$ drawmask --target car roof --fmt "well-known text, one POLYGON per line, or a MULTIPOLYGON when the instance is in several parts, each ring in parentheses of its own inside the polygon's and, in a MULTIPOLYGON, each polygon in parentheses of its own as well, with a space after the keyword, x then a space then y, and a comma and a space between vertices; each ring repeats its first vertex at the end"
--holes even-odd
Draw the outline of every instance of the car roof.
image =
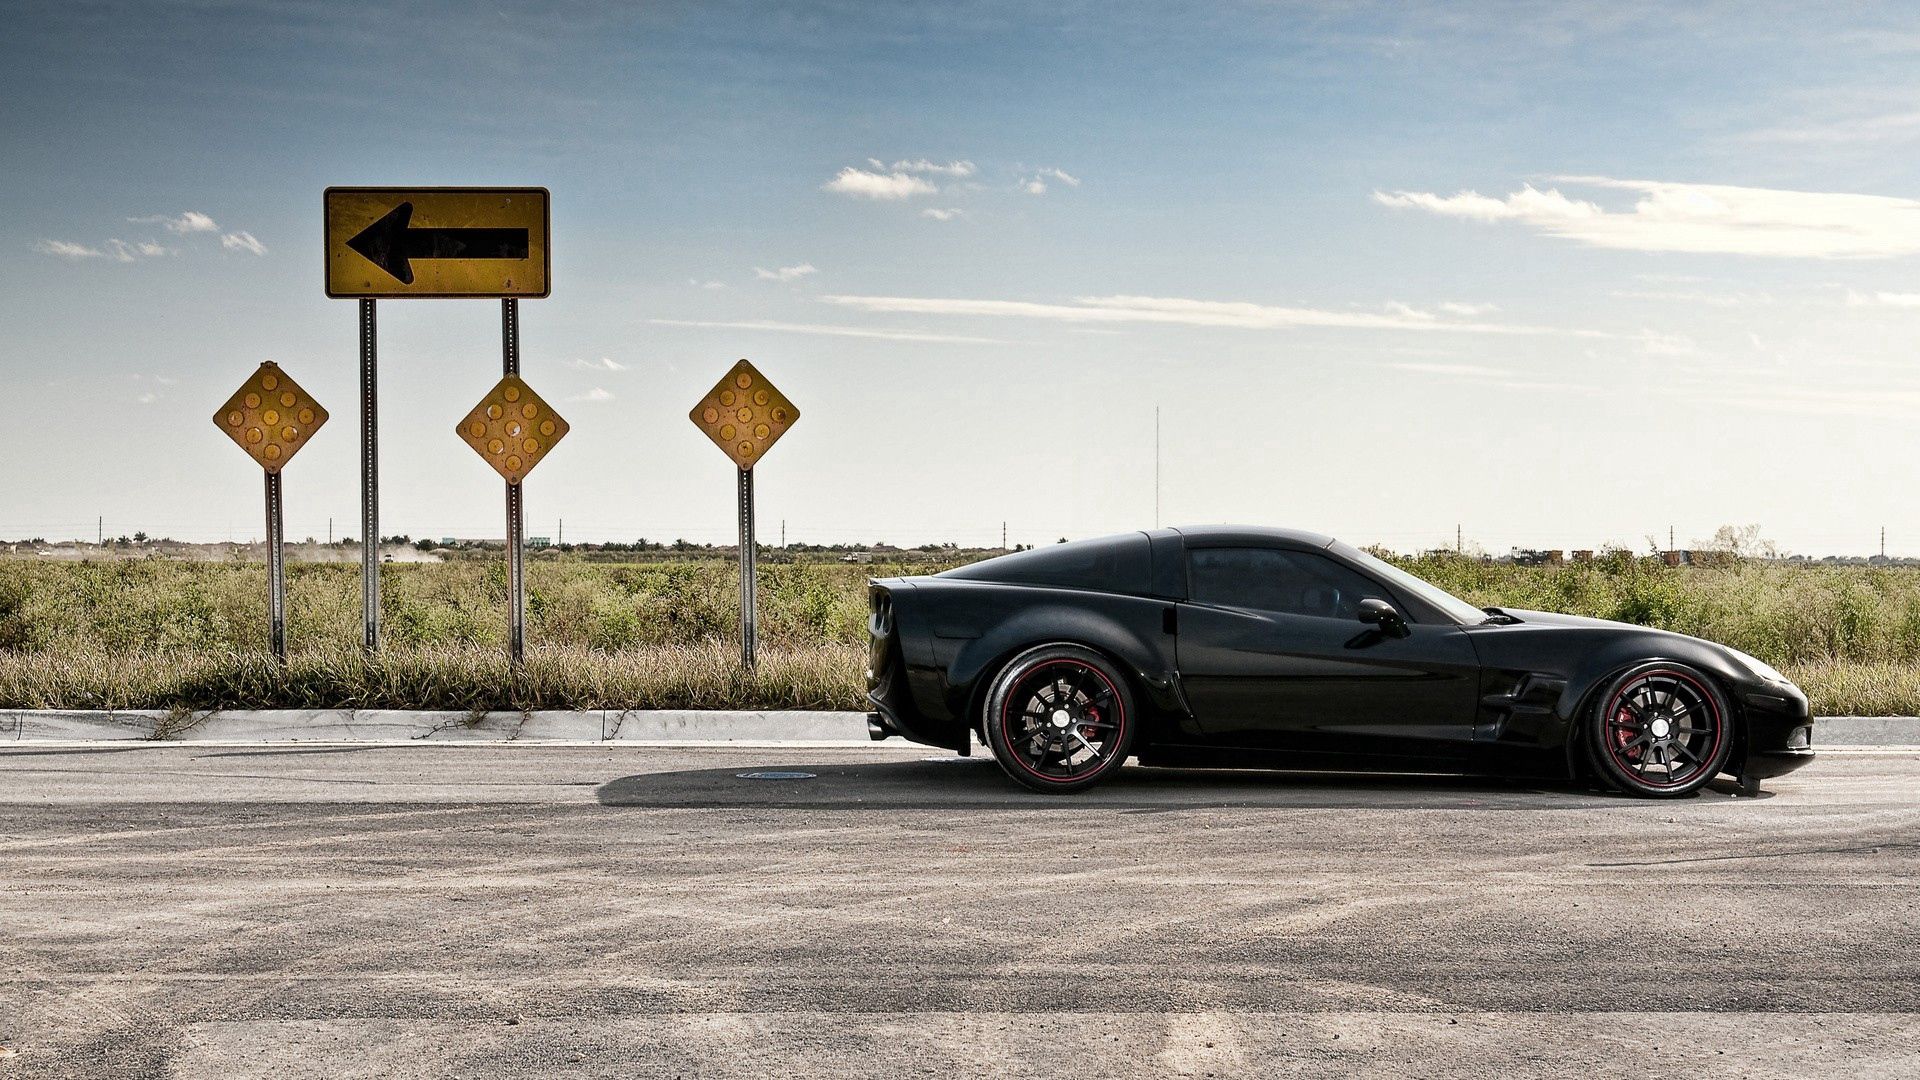
POLYGON ((1330 536, 1300 529, 1260 526, 1224 525, 1201 525, 1155 530, 1160 533, 1177 535, 1188 541, 1209 545, 1253 544, 1262 545, 1278 542, 1312 548, 1325 548, 1336 542, 1330 536))

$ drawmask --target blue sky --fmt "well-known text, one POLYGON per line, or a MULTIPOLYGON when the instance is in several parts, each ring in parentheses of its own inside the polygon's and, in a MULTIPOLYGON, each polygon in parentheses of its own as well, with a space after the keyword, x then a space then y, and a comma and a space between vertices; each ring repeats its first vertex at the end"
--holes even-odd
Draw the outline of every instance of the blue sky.
MULTIPOLYGON (((1154 408, 1163 412, 1162 520, 1291 523, 1408 549, 1451 540, 1456 522, 1481 545, 1583 547, 1754 521, 1792 551, 1868 551, 1886 524, 1892 550, 1920 553, 1920 514, 1905 496, 1917 446, 1920 217, 1920 14, 1894 5, 1839 14, 1769 6, 1375 4, 473 5, 20 4, 0 52, 0 169, 12 207, 0 220, 1 379, 16 409, 53 422, 0 499, 0 535, 90 536, 93 523, 204 540, 259 533, 258 479, 207 418, 259 360, 276 359, 335 415, 287 474, 290 536, 356 529, 354 305, 322 296, 319 193, 328 184, 540 184, 553 190, 554 295, 522 304, 525 375, 575 426, 527 485, 534 533, 565 517, 569 539, 729 538, 731 468, 684 415, 736 358, 750 357, 799 403, 804 416, 759 472, 763 537, 909 541, 1052 540, 1152 524, 1154 408)), ((499 483, 451 429, 498 376, 497 312, 492 302, 402 301, 382 305, 383 524, 416 535, 499 535, 499 483)))

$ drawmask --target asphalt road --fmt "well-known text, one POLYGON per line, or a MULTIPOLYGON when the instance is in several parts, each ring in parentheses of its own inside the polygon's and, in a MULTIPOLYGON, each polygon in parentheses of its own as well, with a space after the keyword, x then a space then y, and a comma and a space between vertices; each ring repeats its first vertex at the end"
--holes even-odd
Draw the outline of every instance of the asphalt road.
POLYGON ((0 749, 0 1046, 0 1076, 275 1077, 1351 1075, 1920 1076, 1920 753, 1832 753, 1753 800, 1719 789, 1673 805, 1447 778, 1372 779, 1131 769, 1086 797, 1033 796, 1004 782, 990 761, 939 758, 897 743, 870 749, 695 749, 505 746, 274 748, 155 746, 0 749), (814 773, 809 779, 744 779, 766 770, 814 773))

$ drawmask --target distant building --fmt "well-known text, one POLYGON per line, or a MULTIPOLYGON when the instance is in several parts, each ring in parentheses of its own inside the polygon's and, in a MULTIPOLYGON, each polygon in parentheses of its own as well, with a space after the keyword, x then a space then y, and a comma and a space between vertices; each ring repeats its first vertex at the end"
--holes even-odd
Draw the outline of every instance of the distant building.
POLYGON ((528 547, 535 549, 544 549, 552 546, 552 541, 550 537, 540 536, 526 537, 526 543, 528 547))
POLYGON ((1589 562, 1593 561, 1595 553, 1590 549, 1576 549, 1571 552, 1571 559, 1575 562, 1589 562))

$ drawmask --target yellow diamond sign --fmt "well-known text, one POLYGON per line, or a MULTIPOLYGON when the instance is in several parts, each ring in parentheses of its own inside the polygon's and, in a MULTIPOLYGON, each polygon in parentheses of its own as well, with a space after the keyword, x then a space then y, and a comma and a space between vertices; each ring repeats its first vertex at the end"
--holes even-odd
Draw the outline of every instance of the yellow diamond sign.
POLYGON ((746 360, 742 359, 689 414, 692 421, 743 469, 751 469, 798 418, 800 410, 746 360))
POLYGON ((457 434, 510 483, 519 484, 532 469, 569 431, 569 424, 518 376, 505 376, 458 425, 457 434))
POLYGON ((273 362, 265 362, 213 417, 215 424, 270 473, 278 473, 326 421, 329 414, 273 362))

